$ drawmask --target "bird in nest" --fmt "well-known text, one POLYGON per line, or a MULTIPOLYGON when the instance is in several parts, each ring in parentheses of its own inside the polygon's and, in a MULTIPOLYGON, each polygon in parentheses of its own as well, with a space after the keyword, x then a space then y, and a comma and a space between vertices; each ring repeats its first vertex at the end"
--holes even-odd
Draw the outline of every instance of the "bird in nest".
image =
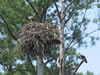
POLYGON ((34 21, 34 17, 32 16, 28 16, 28 18, 30 21, 34 21))

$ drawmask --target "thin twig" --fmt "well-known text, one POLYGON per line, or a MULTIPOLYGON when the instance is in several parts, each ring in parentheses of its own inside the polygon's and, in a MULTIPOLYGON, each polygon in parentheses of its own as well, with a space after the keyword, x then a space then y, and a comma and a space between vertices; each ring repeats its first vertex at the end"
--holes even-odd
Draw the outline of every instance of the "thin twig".
MULTIPOLYGON (((82 21, 83 23, 87 10, 86 8, 84 15, 82 19, 82 21)), ((72 43, 73 43, 74 39, 69 43, 68 48, 69 48, 72 43)), ((79 29, 81 29, 81 26, 83 25, 80 25, 79 29)), ((67 22, 66 21, 66 23, 67 23, 67 22)))
POLYGON ((65 14, 65 12, 70 5, 75 1, 77 0, 72 0, 67 6, 68 7, 65 7, 64 12, 65 14))
MULTIPOLYGON (((83 16, 81 24, 82 22, 83 24, 83 20, 84 21, 87 10, 87 7, 83 16)), ((79 29, 81 29, 81 26, 83 25, 80 25, 79 29)))
POLYGON ((92 31, 81 38, 79 38, 79 40, 75 42, 72 46, 72 47, 80 41, 88 36, 93 33, 99 30, 100 29, 95 29, 97 30, 92 31))
POLYGON ((69 16, 67 20, 66 19, 64 25, 66 25, 66 23, 70 20, 73 15, 73 13, 75 9, 72 9, 71 14, 70 12, 69 16))

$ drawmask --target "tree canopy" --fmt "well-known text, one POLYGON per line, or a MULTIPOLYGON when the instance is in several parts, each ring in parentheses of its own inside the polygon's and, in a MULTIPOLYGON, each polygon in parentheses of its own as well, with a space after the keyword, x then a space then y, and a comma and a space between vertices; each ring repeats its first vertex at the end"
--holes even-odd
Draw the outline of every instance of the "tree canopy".
MULTIPOLYGON (((93 7, 93 6, 96 8, 100 8, 100 5, 98 0, 65 0, 64 3, 64 7, 63 14, 62 11, 62 4, 61 0, 0 0, 0 64, 2 67, 3 74, 2 72, 1 75, 36 75, 37 73, 37 64, 36 66, 37 61, 36 56, 25 55, 21 50, 20 44, 19 46, 18 43, 18 36, 20 33, 19 31, 20 29, 23 25, 28 23, 29 21, 28 17, 31 16, 33 16, 35 21, 41 23, 48 22, 46 23, 54 24, 59 29, 61 24, 63 23, 64 28, 63 33, 64 31, 64 52, 65 62, 64 67, 66 71, 65 71, 67 75, 72 75, 75 70, 80 63, 79 61, 78 63, 79 57, 77 53, 77 48, 83 46, 88 47, 88 41, 83 39, 88 36, 92 45, 95 45, 96 40, 99 40, 99 37, 91 36, 90 35, 95 32, 100 30, 100 22, 99 24, 100 18, 98 17, 93 19, 93 23, 94 23, 98 24, 97 29, 90 32, 87 32, 87 25, 92 21, 86 15, 87 11, 93 7), (62 14, 64 15, 62 17, 61 13, 62 14)), ((59 47, 56 47, 54 44, 52 47, 48 48, 49 50, 43 55, 45 56, 42 60, 44 64, 44 75, 58 75, 59 73, 59 68, 58 68, 56 63, 59 56, 59 47)), ((94 74, 88 71, 87 71, 86 75, 92 75, 94 74)), ((83 73, 78 73, 75 75, 83 75, 83 73)))

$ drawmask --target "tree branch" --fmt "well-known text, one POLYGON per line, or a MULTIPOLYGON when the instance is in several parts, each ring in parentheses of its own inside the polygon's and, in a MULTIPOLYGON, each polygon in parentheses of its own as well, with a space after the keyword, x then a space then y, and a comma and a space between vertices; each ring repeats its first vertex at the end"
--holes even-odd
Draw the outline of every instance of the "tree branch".
POLYGON ((65 7, 64 12, 65 14, 65 12, 70 5, 75 1, 77 0, 72 0, 67 6, 68 7, 65 7))
POLYGON ((79 65, 77 67, 74 73, 72 74, 75 75, 79 68, 83 63, 83 61, 84 63, 86 59, 83 59, 79 65))
POLYGON ((27 54, 29 63, 30 63, 32 67, 35 74, 36 74, 36 72, 32 63, 32 61, 29 55, 30 54, 27 54))
POLYGON ((47 4, 46 7, 44 7, 41 17, 42 19, 43 17, 44 15, 44 22, 45 20, 47 8, 49 7, 49 0, 47 0, 47 4))
POLYGON ((75 75, 77 71, 84 61, 81 61, 81 62, 77 67, 74 73, 72 74, 75 75))
POLYGON ((47 69, 50 73, 51 75, 55 75, 53 71, 48 68, 45 63, 42 62, 42 64, 43 64, 46 69, 47 67, 47 69))
POLYGON ((40 18, 38 12, 36 10, 29 0, 26 0, 29 4, 35 13, 38 18, 39 20, 40 18))
POLYGON ((46 65, 44 65, 46 69, 47 67, 47 69, 50 73, 51 75, 55 75, 53 71, 49 69, 46 65))
POLYGON ((78 38, 79 40, 75 42, 72 46, 72 47, 80 41, 88 36, 93 33, 99 30, 100 30, 100 29, 95 29, 97 30, 92 31, 81 38, 78 38))
POLYGON ((73 15, 73 13, 75 9, 76 8, 73 8, 69 15, 67 20, 65 20, 64 27, 66 23, 70 20, 73 15))
POLYGON ((54 60, 56 58, 51 58, 53 59, 50 59, 44 63, 45 65, 50 62, 54 60))
POLYGON ((1 19, 3 20, 9 33, 12 37, 14 40, 18 42, 16 38, 13 34, 10 28, 9 27, 9 26, 4 17, 0 14, 1 19))
MULTIPOLYGON (((82 24, 83 22, 87 11, 87 7, 86 9, 82 19, 82 24)), ((80 25, 79 29, 81 29, 81 26, 83 25, 80 25)))
MULTIPOLYGON (((82 23, 83 22, 87 11, 87 9, 86 9, 82 19, 82 23)), ((68 44, 67 43, 68 47, 69 49, 69 46, 73 43, 74 39, 68 44)), ((82 24, 81 26, 80 24, 79 29, 81 29, 82 24)), ((67 20, 66 24, 68 22, 67 20)), ((69 18, 69 20, 70 20, 70 19, 69 18)))
POLYGON ((57 11, 58 16, 60 20, 61 23, 61 18, 59 10, 57 5, 55 1, 56 0, 53 0, 55 6, 57 11))

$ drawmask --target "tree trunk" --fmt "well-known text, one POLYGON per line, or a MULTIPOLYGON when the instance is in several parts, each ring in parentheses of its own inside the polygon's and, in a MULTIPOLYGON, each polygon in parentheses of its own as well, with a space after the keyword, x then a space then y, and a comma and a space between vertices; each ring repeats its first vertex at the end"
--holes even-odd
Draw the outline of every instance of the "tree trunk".
POLYGON ((44 64, 42 63, 42 59, 38 54, 37 59, 37 75, 44 75, 44 64))
POLYGON ((8 73, 7 75, 13 75, 12 65, 11 67, 9 64, 8 73))
POLYGON ((64 61, 65 63, 64 58, 64 20, 63 19, 64 15, 64 11, 63 13, 64 9, 64 0, 62 0, 62 2, 61 13, 60 17, 61 15, 60 20, 61 18, 60 23, 61 23, 60 28, 60 36, 61 42, 59 47, 60 49, 60 71, 59 75, 65 75, 64 70, 64 63, 65 65, 64 61))

